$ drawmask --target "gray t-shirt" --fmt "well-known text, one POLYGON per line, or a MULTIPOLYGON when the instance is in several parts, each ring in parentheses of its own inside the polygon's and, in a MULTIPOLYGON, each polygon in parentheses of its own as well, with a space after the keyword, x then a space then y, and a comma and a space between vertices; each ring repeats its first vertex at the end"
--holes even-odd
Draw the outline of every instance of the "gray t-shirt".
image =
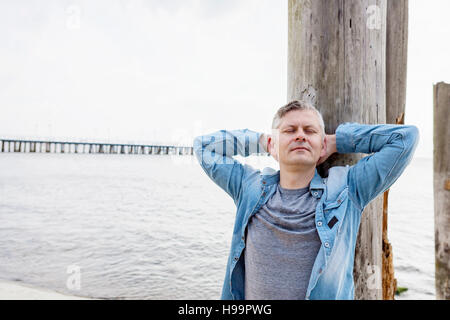
POLYGON ((278 184, 276 192, 258 212, 253 215, 247 226, 246 246, 244 251, 245 267, 245 300, 263 300, 267 299, 284 300, 304 300, 312 268, 321 244, 315 225, 315 210, 319 199, 314 198, 309 191, 309 186, 301 189, 284 189, 278 184))

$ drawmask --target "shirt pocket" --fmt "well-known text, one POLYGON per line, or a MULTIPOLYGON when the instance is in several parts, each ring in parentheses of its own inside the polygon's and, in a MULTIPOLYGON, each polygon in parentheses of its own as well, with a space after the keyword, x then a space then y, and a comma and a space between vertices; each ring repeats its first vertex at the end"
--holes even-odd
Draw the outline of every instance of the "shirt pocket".
POLYGON ((325 201, 323 205, 324 218, 329 229, 334 231, 339 229, 340 226, 345 214, 345 209, 347 205, 348 195, 348 188, 343 189, 336 198, 331 200, 325 201))

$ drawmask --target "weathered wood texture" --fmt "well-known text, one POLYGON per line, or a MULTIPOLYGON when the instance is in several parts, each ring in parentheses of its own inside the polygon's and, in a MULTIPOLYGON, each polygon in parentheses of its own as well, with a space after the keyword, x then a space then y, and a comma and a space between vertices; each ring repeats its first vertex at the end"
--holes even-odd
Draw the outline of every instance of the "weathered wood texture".
POLYGON ((441 299, 450 300, 450 281, 449 277, 450 273, 450 141, 450 84, 441 82, 434 85, 433 91, 434 101, 434 156, 433 164, 434 178, 434 198, 435 232, 435 271, 436 299, 441 299))
MULTIPOLYGON (((383 211, 382 234, 382 294, 383 300, 394 300, 396 289, 397 291, 397 281, 395 278, 393 260, 393 250, 391 245, 388 240, 388 199, 389 189, 384 192, 383 197, 383 211)), ((404 124, 404 112, 402 112, 396 119, 395 124, 404 124)))
MULTIPOLYGON (((327 134, 333 134, 339 124, 346 122, 356 122, 370 124, 386 122, 386 0, 355 0, 351 1, 337 0, 289 0, 288 31, 288 101, 301 98, 309 98, 323 115, 327 134)), ((382 194, 367 206, 362 214, 357 243, 354 263, 355 299, 382 299, 381 269, 382 265, 382 194)), ((364 154, 333 154, 319 169, 320 173, 326 176, 329 167, 356 163, 364 154)))
POLYGON ((383 300, 394 300, 395 293, 397 286, 397 282, 395 278, 393 260, 393 250, 391 245, 388 240, 388 200, 389 189, 384 192, 383 199, 383 209, 382 242, 382 290, 383 290, 382 294, 383 300))
POLYGON ((408 0, 387 0, 386 44, 386 123, 395 124, 398 117, 405 112, 407 76, 407 59, 408 37, 408 0))
MULTIPOLYGON (((407 67, 408 27, 408 0, 387 0, 386 33, 386 123, 397 124, 404 124, 405 109, 406 101, 407 67)), ((391 245, 388 240, 388 197, 389 189, 383 194, 383 208, 382 259, 382 287, 384 300, 393 300, 397 286, 397 282, 394 275, 393 254, 393 250, 391 245)))

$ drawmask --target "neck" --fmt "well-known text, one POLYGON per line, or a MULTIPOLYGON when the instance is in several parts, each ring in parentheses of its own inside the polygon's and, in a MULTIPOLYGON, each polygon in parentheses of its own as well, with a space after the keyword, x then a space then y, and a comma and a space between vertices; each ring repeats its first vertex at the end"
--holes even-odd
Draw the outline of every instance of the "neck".
POLYGON ((304 168, 300 168, 280 167, 280 186, 285 189, 298 189, 307 187, 309 185, 315 174, 315 167, 304 168))

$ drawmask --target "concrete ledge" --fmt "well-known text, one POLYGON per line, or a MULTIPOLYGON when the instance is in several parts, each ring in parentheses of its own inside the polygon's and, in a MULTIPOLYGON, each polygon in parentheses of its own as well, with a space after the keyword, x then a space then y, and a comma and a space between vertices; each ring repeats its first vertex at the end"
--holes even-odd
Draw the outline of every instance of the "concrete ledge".
POLYGON ((34 287, 26 284, 10 281, 0 280, 0 300, 91 300, 91 299, 72 295, 68 295, 45 289, 34 287))

